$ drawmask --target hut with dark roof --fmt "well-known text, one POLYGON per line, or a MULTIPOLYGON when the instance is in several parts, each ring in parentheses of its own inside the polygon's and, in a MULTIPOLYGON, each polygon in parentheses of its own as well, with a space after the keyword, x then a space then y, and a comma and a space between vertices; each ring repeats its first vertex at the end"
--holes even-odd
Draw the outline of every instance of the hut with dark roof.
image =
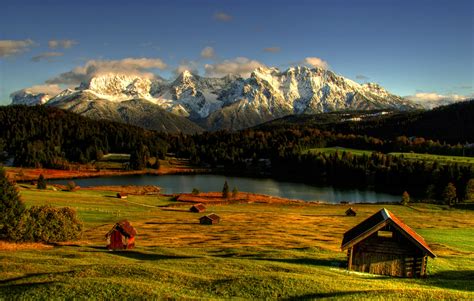
POLYGON ((107 246, 108 250, 132 249, 135 245, 135 237, 137 232, 133 226, 126 220, 122 220, 114 225, 112 229, 106 234, 106 238, 107 238, 109 242, 107 246))
POLYGON ((219 223, 220 221, 220 217, 217 215, 213 213, 208 215, 207 215, 200 218, 199 219, 200 224, 206 225, 210 225, 219 223))
POLYGON ((345 211, 346 216, 356 216, 356 211, 351 207, 345 211))
POLYGON ((425 277, 428 256, 433 258, 436 257, 424 239, 384 207, 383 209, 374 214, 345 233, 342 242, 341 249, 348 251, 348 270, 400 277, 425 277))
POLYGON ((191 212, 198 213, 203 212, 207 209, 206 208, 203 204, 200 203, 198 204, 193 205, 190 209, 191 212))
POLYGON ((128 197, 128 195, 126 193, 120 192, 116 194, 117 198, 124 199, 128 197))

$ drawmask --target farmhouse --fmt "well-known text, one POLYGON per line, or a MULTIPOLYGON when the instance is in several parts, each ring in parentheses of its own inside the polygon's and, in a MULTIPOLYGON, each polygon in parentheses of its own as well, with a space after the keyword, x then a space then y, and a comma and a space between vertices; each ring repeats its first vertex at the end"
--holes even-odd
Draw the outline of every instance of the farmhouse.
POLYGON ((198 213, 203 212, 207 209, 206 208, 203 204, 200 203, 198 204, 193 205, 190 209, 191 212, 198 213))
POLYGON ((427 257, 436 257, 422 237, 405 224, 389 211, 384 208, 379 211, 345 233, 343 239, 341 249, 348 250, 348 268, 349 270, 401 277, 422 277, 426 276, 427 257))
POLYGON ((202 217, 199 219, 200 223, 201 224, 205 225, 209 225, 216 224, 220 222, 220 217, 217 215, 213 213, 202 217))
POLYGON ((117 194, 117 198, 124 199, 126 199, 128 196, 126 193, 120 192, 118 193, 117 194))
POLYGON ((356 216, 356 211, 351 207, 345 211, 346 216, 356 216))
POLYGON ((114 226, 106 235, 106 237, 109 241, 109 243, 106 247, 110 250, 131 249, 135 247, 135 243, 134 243, 137 232, 133 226, 126 220, 122 220, 114 225, 114 226))

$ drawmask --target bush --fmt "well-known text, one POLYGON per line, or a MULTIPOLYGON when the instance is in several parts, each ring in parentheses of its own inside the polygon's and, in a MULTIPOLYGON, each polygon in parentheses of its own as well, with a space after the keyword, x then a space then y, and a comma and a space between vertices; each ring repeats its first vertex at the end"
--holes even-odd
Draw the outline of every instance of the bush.
POLYGON ((232 197, 235 198, 238 196, 238 191, 237 187, 234 187, 233 191, 232 192, 232 197))
POLYGON ((407 206, 410 201, 410 197, 407 191, 404 191, 402 195, 402 197, 401 204, 405 206, 407 206))
POLYGON ((49 206, 34 206, 26 211, 18 228, 18 231, 22 233, 22 240, 26 241, 45 242, 59 242, 79 239, 82 233, 82 224, 78 218, 75 210, 67 207, 60 208, 49 206))
POLYGON ((222 192, 222 197, 225 198, 229 198, 229 187, 227 181, 225 181, 222 192))
POLYGON ((69 191, 75 191, 79 188, 78 187, 74 181, 68 181, 68 183, 66 185, 66 190, 69 191))
POLYGON ((193 188, 192 193, 194 195, 199 195, 200 191, 199 189, 195 188, 193 188))

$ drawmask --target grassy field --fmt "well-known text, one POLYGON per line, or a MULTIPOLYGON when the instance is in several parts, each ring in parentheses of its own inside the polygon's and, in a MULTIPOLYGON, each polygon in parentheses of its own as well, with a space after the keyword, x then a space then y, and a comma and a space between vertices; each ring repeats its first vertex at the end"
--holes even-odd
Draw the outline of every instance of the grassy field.
MULTIPOLYGON (((474 157, 452 156, 429 154, 407 153, 397 152, 393 152, 388 155, 399 156, 403 156, 406 160, 436 162, 440 164, 454 163, 463 164, 474 164, 474 157)), ((353 155, 358 156, 367 155, 369 156, 374 152, 369 150, 361 150, 348 148, 338 147, 329 147, 325 148, 316 148, 308 149, 306 152, 317 154, 317 153, 332 154, 337 151, 341 156, 344 151, 353 155)))
POLYGON ((76 208, 86 227, 81 241, 47 248, 18 246, 17 250, 0 249, 0 299, 61 299, 65 298, 88 299, 199 299, 312 299, 316 298, 389 300, 394 299, 437 299, 474 300, 474 215, 472 211, 457 210, 421 204, 411 208, 394 205, 385 206, 424 236, 438 257, 429 261, 428 269, 430 276, 426 279, 401 279, 346 271, 343 266, 346 254, 339 249, 343 232, 381 208, 381 205, 352 205, 358 212, 358 217, 347 217, 343 214, 348 205, 262 204, 248 204, 209 205, 207 212, 215 212, 222 217, 221 223, 213 226, 198 225, 198 215, 186 211, 189 205, 176 207, 172 210, 162 207, 176 202, 161 196, 131 196, 124 200, 114 198, 114 191, 86 191, 68 192, 22 188, 21 194, 27 205, 50 204, 56 206, 70 206, 76 208), (129 251, 113 252, 106 250, 105 234, 115 222, 126 217, 138 229, 137 248, 129 251))

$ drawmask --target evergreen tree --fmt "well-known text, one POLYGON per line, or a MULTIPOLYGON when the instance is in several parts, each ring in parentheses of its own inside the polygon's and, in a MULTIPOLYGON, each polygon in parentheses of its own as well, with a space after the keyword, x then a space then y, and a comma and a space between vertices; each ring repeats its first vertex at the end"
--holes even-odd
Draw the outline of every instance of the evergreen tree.
POLYGON ((455 203, 457 195, 456 188, 453 183, 449 183, 445 188, 443 192, 443 199, 445 203, 446 204, 450 206, 455 203))
POLYGON ((410 197, 407 191, 404 191, 402 195, 402 197, 401 204, 405 206, 409 204, 408 203, 410 202, 410 197))
POLYGON ((17 227, 20 221, 25 210, 25 206, 22 201, 21 201, 17 190, 13 184, 9 182, 4 169, 0 167, 0 239, 14 240, 18 240, 17 233, 17 227))
POLYGON ((199 195, 200 191, 198 188, 193 188, 192 193, 194 195, 199 195))
POLYGON ((474 178, 469 180, 466 186, 466 200, 474 200, 474 178))
POLYGON ((232 197, 235 198, 238 196, 238 191, 237 187, 234 187, 232 193, 232 197))
POLYGON ((225 181, 222 192, 222 197, 225 198, 229 198, 229 193, 230 195, 229 188, 227 181, 225 181))
POLYGON ((44 174, 40 174, 40 175, 37 181, 37 189, 45 189, 47 188, 47 184, 45 179, 43 175, 44 174))

